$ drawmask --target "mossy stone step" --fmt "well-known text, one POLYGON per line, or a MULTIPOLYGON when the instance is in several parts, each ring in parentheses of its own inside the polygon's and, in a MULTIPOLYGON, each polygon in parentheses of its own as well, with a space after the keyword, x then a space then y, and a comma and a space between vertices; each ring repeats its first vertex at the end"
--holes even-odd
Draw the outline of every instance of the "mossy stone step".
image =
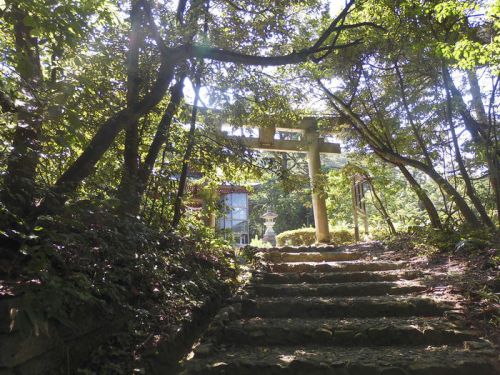
POLYGON ((263 270, 270 272, 286 273, 293 272, 342 272, 365 271, 374 271, 395 270, 404 268, 407 264, 403 262, 364 261, 343 261, 341 262, 288 262, 267 264, 263 270))
POLYGON ((254 272, 253 279, 253 283, 278 284, 309 283, 333 283, 356 282, 366 282, 371 281, 375 282, 382 281, 412 280, 423 276, 422 271, 406 270, 393 270, 389 271, 368 271, 346 272, 316 272, 288 273, 254 272))
POLYGON ((342 248, 338 246, 326 245, 320 246, 286 246, 266 248, 261 249, 264 252, 282 252, 293 253, 314 252, 323 252, 342 251, 342 248))
POLYGON ((230 345, 267 345, 271 346, 280 345, 313 345, 318 344, 325 345, 358 346, 431 345, 456 345, 466 340, 473 340, 476 336, 474 332, 468 331, 442 318, 424 318, 411 317, 407 318, 329 319, 266 319, 258 318, 244 319, 231 322, 224 329, 219 331, 218 341, 230 345))
POLYGON ((259 254, 264 260, 272 262, 318 262, 358 260, 365 255, 359 252, 337 251, 326 251, 324 252, 263 252, 259 254))
MULTIPOLYGON (((259 271, 253 271, 253 279, 210 327, 194 352, 194 358, 186 363, 184 374, 275 375, 279 374, 298 375, 334 374, 339 375, 487 375, 500 374, 498 355, 489 343, 478 338, 477 333, 446 318, 460 314, 456 300, 421 293, 426 288, 418 282, 427 273, 406 269, 407 263, 377 259, 368 260, 368 245, 359 252, 326 247, 278 248, 262 251, 259 271)), ((464 322, 458 317, 454 321, 464 322)))
POLYGON ((378 347, 374 348, 366 347, 359 348, 345 347, 312 347, 308 346, 294 347, 259 347, 249 346, 216 352, 208 357, 188 363, 186 369, 180 374, 185 375, 201 374, 206 375, 253 375, 257 374, 262 375, 366 375, 495 375, 499 373, 498 362, 493 359, 494 353, 491 349, 483 349, 469 350, 461 348, 444 346, 434 347, 378 347))
POLYGON ((425 291, 426 287, 416 282, 406 281, 407 282, 363 282, 341 283, 309 284, 255 284, 250 288, 256 295, 269 297, 292 296, 369 296, 392 295, 399 295, 425 291))
POLYGON ((359 317, 363 318, 374 317, 423 316, 441 316, 445 311, 453 309, 453 304, 444 302, 439 302, 429 298, 417 297, 381 296, 377 297, 291 297, 261 298, 243 301, 243 317, 292 318, 298 317, 315 318, 350 317, 359 317))

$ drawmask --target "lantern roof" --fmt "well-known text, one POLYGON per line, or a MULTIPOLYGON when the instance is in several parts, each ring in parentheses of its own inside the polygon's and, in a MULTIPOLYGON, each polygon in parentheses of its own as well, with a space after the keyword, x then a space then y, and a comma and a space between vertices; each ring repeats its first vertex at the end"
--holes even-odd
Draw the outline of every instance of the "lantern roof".
POLYGON ((278 215, 270 210, 268 208, 267 212, 264 213, 261 217, 261 218, 266 219, 275 219, 278 215))

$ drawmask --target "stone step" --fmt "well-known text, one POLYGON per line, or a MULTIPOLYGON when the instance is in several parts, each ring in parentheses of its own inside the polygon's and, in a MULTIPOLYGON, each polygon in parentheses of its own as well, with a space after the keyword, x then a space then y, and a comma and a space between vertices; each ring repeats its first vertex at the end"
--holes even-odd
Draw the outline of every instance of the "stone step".
POLYGON ((262 258, 267 261, 274 262, 319 262, 340 261, 357 260, 361 258, 364 254, 357 252, 338 251, 318 252, 277 252, 266 252, 260 253, 262 258))
POLYGON ((368 296, 393 295, 401 295, 410 293, 421 292, 428 288, 416 282, 406 281, 400 282, 364 282, 342 283, 310 284, 303 283, 301 284, 257 284, 252 286, 251 289, 257 296, 267 297, 304 296, 368 296))
POLYGON ((429 298, 419 297, 385 296, 377 297, 290 297, 258 298, 254 300, 243 300, 243 317, 281 318, 293 318, 297 317, 318 318, 349 317, 358 317, 362 318, 377 317, 428 316, 441 316, 446 310, 453 310, 454 305, 450 302, 439 302, 429 298))
POLYGON ((281 273, 298 272, 342 272, 365 271, 374 271, 395 270, 404 268, 407 264, 403 262, 364 261, 344 261, 340 262, 292 262, 288 262, 269 264, 263 267, 264 271, 281 273))
POLYGON ((251 346, 218 351, 208 357, 188 362, 185 369, 181 374, 186 375, 202 374, 207 375, 219 374, 234 375, 279 375, 283 374, 292 375, 320 375, 324 374, 335 375, 495 375, 499 373, 499 363, 493 359, 494 351, 488 348, 469 350, 461 348, 441 346, 437 347, 380 347, 372 348, 364 347, 360 348, 344 347, 312 347, 308 346, 294 347, 257 347, 251 346))
POLYGON ((477 337, 475 332, 465 330, 442 318, 425 318, 412 317, 408 318, 328 319, 308 319, 304 318, 292 319, 266 319, 258 318, 244 319, 231 322, 220 332, 217 338, 219 343, 224 343, 232 345, 285 345, 304 345, 377 346, 414 345, 452 345, 460 344, 466 340, 472 340, 477 337))
POLYGON ((293 253, 314 252, 324 252, 341 251, 341 248, 337 246, 327 245, 323 245, 321 246, 288 246, 274 247, 262 249, 263 252, 282 252, 293 253))
POLYGON ((259 272, 254 273, 252 283, 279 284, 310 283, 331 283, 381 281, 412 280, 423 276, 423 272, 411 270, 394 270, 392 271, 369 271, 347 272, 317 272, 309 273, 305 272, 301 273, 281 273, 259 272))

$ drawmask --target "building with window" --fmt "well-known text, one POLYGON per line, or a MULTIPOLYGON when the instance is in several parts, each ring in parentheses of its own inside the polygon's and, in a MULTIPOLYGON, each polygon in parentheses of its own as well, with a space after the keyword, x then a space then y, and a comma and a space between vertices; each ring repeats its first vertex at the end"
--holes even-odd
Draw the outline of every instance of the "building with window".
POLYGON ((244 187, 234 186, 220 186, 218 189, 219 196, 224 208, 224 216, 217 219, 217 228, 224 233, 225 238, 232 238, 235 246, 246 246, 249 242, 249 215, 248 192, 244 187))

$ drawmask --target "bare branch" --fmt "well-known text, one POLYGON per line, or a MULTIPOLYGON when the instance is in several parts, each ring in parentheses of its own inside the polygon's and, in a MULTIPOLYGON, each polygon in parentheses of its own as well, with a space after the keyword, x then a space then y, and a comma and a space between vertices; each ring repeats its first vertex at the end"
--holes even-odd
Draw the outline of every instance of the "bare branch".
POLYGON ((165 58, 168 54, 168 50, 167 46, 160 33, 154 19, 149 1, 143 0, 142 3, 143 9, 149 24, 150 31, 159 49, 161 55, 165 58))
POLYGON ((344 20, 348 13, 350 8, 354 5, 355 0, 350 0, 346 5, 340 14, 331 22, 329 26, 322 34, 311 48, 316 49, 322 45, 327 39, 336 29, 338 24, 344 20))

